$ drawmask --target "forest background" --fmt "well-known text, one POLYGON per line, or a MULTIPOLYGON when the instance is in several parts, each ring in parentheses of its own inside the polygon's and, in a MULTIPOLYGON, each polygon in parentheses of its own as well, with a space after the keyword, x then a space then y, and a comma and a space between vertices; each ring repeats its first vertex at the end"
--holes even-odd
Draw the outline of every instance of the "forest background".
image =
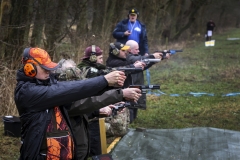
POLYGON ((221 0, 150 0, 146 1, 142 0, 134 0, 130 1, 124 0, 120 1, 114 0, 70 0, 66 1, 58 0, 0 0, 0 7, 0 74, 1 94, 0 98, 1 102, 0 115, 17 115, 15 104, 13 98, 13 93, 16 82, 15 77, 16 69, 20 67, 21 55, 25 47, 41 47, 48 51, 54 61, 60 60, 62 56, 68 56, 78 63, 83 55, 83 51, 88 45, 95 44, 101 47, 104 51, 105 58, 108 53, 109 43, 115 41, 112 36, 112 32, 117 22, 127 17, 129 9, 136 8, 140 13, 138 19, 146 24, 147 29, 150 52, 157 50, 166 49, 175 44, 176 49, 181 49, 185 47, 196 40, 202 39, 204 42, 204 36, 206 32, 206 24, 209 19, 213 20, 217 26, 215 32, 220 32, 229 27, 239 27, 240 19, 240 14, 238 6, 240 6, 240 0, 233 0, 229 1, 221 0))
MULTIPOLYGON (((54 61, 59 61, 63 56, 71 58, 78 64, 87 45, 95 44, 104 50, 104 58, 108 56, 109 43, 115 41, 112 36, 112 32, 117 22, 127 17, 130 8, 137 8, 140 13, 139 20, 143 22, 147 28, 150 52, 166 49, 183 49, 182 53, 178 53, 168 60, 155 65, 150 69, 152 84, 161 84, 161 90, 165 95, 157 96, 151 95, 147 97, 148 110, 140 110, 137 119, 130 127, 161 128, 213 127, 240 131, 240 121, 239 96, 228 97, 221 95, 233 92, 239 92, 240 88, 239 75, 239 57, 240 51, 239 47, 240 41, 226 41, 228 37, 240 37, 239 25, 240 21, 240 0, 150 0, 134 0, 130 1, 124 0, 69 0, 65 1, 59 0, 0 0, 0 117, 7 115, 18 115, 14 101, 14 90, 16 83, 16 71, 20 66, 23 49, 27 47, 41 47, 49 52, 54 61), (217 24, 212 37, 217 41, 214 47, 204 47, 206 24, 210 18, 217 24), (200 92, 215 93, 215 96, 206 96, 196 97, 186 94, 190 92, 200 92), (180 94, 180 97, 168 96, 175 93, 180 94)), ((0 120, 0 160, 18 159, 20 143, 19 138, 4 136, 3 124, 0 120)))

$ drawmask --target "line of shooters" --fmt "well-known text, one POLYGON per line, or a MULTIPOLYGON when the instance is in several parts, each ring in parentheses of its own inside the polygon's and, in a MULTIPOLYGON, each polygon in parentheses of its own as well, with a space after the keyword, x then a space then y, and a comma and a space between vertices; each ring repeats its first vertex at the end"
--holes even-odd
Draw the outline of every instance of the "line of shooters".
POLYGON ((133 122, 137 115, 137 108, 146 109, 146 92, 141 92, 146 89, 160 89, 160 85, 152 85, 144 86, 144 80, 143 71, 163 59, 171 58, 169 51, 157 52, 144 56, 138 55, 139 49, 138 43, 130 39, 125 45, 118 42, 110 43, 109 54, 106 63, 106 67, 103 63, 103 52, 98 46, 92 45, 86 48, 81 62, 78 66, 71 59, 63 59, 58 63, 52 62, 50 57, 45 50, 38 48, 26 48, 24 51, 22 61, 23 66, 17 71, 17 85, 15 91, 15 102, 20 116, 22 128, 21 135, 21 139, 22 143, 20 151, 20 159, 53 159, 57 157, 61 159, 87 159, 87 157, 101 154, 100 136, 98 118, 107 114, 106 121, 107 136, 122 136, 127 133, 128 124, 133 122), (130 107, 118 111, 120 105, 130 107))

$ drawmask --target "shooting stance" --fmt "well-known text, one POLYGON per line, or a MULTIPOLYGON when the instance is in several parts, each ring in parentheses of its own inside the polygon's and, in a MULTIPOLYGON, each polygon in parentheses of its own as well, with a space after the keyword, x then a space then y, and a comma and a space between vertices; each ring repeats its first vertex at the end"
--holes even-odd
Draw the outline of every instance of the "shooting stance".
MULTIPOLYGON (((87 114, 91 114, 94 111, 98 110, 103 107, 106 108, 105 106, 115 106, 113 104, 122 101, 124 101, 126 97, 128 100, 137 101, 140 95, 138 94, 140 91, 139 89, 133 90, 133 88, 128 88, 124 89, 115 89, 109 90, 98 96, 94 96, 76 101, 76 102, 72 103, 72 109, 67 111, 70 118, 71 124, 73 128, 73 133, 75 137, 77 145, 77 156, 79 160, 85 160, 89 157, 90 146, 88 118, 87 114)), ((68 81, 84 79, 79 68, 76 65, 71 59, 63 59, 59 62, 60 68, 56 69, 56 73, 60 81, 68 81)), ((127 133, 128 124, 125 122, 129 121, 126 116, 122 116, 124 112, 118 114, 114 117, 106 117, 108 123, 105 123, 107 135, 111 134, 112 135, 122 136, 127 133)), ((106 110, 101 114, 106 114, 107 116, 112 114, 111 109, 110 111, 106 110)))
POLYGON ((122 86, 126 77, 124 76, 124 72, 116 71, 104 76, 101 76, 82 81, 78 80, 69 82, 57 82, 56 76, 50 72, 57 69, 60 66, 56 63, 52 62, 50 57, 45 50, 38 48, 26 48, 23 53, 22 62, 23 66, 17 71, 17 84, 15 89, 14 98, 21 121, 21 139, 22 143, 20 151, 20 160, 24 160, 29 159, 33 160, 38 159, 63 159, 68 160, 73 159, 77 159, 76 152, 76 143, 66 108, 71 109, 71 103, 80 99, 92 96, 100 92, 109 86, 116 86, 114 85, 122 86))
MULTIPOLYGON (((105 74, 113 71, 113 69, 105 66, 104 64, 103 66, 103 58, 102 51, 99 46, 91 45, 85 49, 84 55, 82 59, 82 61, 78 66, 84 78, 90 78, 102 75, 106 75, 105 74)), ((94 112, 88 114, 89 122, 89 127, 91 143, 90 156, 102 154, 101 153, 100 132, 99 127, 99 121, 98 121, 101 114, 105 114, 105 111, 111 111, 110 105, 105 107, 99 110, 95 110, 94 112)))

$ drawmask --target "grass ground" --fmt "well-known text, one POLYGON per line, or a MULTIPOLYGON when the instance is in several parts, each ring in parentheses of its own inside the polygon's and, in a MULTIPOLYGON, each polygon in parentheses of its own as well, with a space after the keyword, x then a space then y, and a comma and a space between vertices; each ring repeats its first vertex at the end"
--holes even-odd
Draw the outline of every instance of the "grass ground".
MULTIPOLYGON (((188 47, 184 48, 183 52, 173 55, 170 60, 165 60, 154 66, 150 69, 151 77, 151 84, 161 84, 161 91, 166 94, 160 96, 148 95, 147 102, 148 106, 147 110, 139 110, 138 117, 130 127, 133 128, 137 127, 154 128, 177 128, 200 127, 210 127, 221 128, 240 131, 240 96, 222 96, 228 93, 240 92, 240 69, 239 65, 240 59, 240 49, 239 47, 240 41, 227 41, 228 37, 236 38, 240 37, 240 30, 233 29, 213 37, 216 41, 214 47, 204 47, 204 40, 200 41, 194 41, 190 42, 188 47), (190 92, 194 92, 198 93, 202 92, 214 94, 214 96, 205 95, 196 97, 190 94, 190 92), (170 96, 173 94, 178 94, 181 96, 170 96)), ((15 138, 3 136, 3 125, 0 121, 0 160, 13 160, 17 159, 20 145, 19 138, 15 138)))
POLYGON ((17 160, 19 157, 20 140, 20 138, 11 137, 7 136, 4 136, 4 126, 1 120, 0 122, 0 160, 17 160))
POLYGON ((240 96, 222 96, 231 93, 240 92, 240 70, 239 66, 240 62, 240 49, 239 47, 240 41, 228 41, 227 37, 240 37, 240 31, 236 29, 232 29, 227 32, 220 35, 214 35, 213 39, 217 40, 214 47, 204 47, 204 41, 192 43, 190 47, 185 48, 183 52, 173 55, 170 60, 161 62, 150 69, 152 84, 161 84, 161 91, 165 93, 165 95, 157 96, 152 95, 148 97, 148 109, 139 111, 137 120, 130 126, 134 128, 138 126, 149 128, 176 128, 199 127, 211 127, 235 130, 240 130, 240 96), (205 95, 196 97, 190 94, 190 92, 203 93, 207 93, 214 96, 205 95), (180 96, 173 97, 172 94, 179 94, 180 96))

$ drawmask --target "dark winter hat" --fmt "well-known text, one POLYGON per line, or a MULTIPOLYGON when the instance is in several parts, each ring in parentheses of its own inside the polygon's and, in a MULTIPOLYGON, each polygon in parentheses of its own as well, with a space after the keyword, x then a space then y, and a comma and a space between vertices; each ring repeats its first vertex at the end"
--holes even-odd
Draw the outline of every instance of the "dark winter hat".
POLYGON ((89 58, 92 54, 96 54, 94 55, 98 56, 102 55, 103 51, 99 48, 101 47, 95 46, 95 48, 93 44, 92 46, 90 46, 85 49, 84 56, 82 59, 84 59, 89 58))
POLYGON ((139 11, 138 13, 137 9, 133 8, 130 10, 129 9, 129 14, 134 14, 139 16, 139 11))

